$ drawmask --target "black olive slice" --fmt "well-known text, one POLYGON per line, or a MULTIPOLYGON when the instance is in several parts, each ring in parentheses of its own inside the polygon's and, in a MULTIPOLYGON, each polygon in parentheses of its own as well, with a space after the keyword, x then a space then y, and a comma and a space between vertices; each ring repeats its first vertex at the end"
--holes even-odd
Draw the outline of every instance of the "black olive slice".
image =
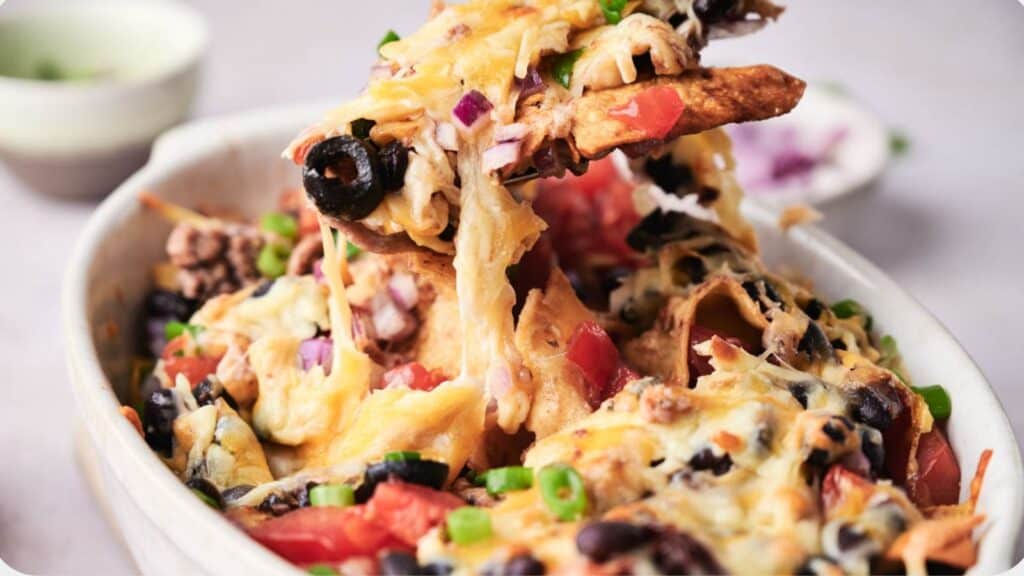
POLYGON ((364 474, 363 482, 355 492, 355 500, 360 503, 367 501, 373 494, 377 485, 392 478, 409 483, 417 484, 440 490, 446 481, 449 471, 449 466, 441 461, 420 460, 385 461, 369 465, 364 474))
POLYGON ((309 197, 323 214, 349 221, 365 218, 380 204, 384 196, 377 153, 372 145, 348 135, 341 135, 320 142, 309 151, 303 171, 303 183, 309 197), (328 176, 327 169, 332 170, 333 176, 328 176))
POLYGON ((380 151, 379 158, 381 169, 381 180, 383 189, 387 192, 397 191, 403 187, 405 174, 408 167, 408 163, 409 149, 396 140, 387 145, 380 151))

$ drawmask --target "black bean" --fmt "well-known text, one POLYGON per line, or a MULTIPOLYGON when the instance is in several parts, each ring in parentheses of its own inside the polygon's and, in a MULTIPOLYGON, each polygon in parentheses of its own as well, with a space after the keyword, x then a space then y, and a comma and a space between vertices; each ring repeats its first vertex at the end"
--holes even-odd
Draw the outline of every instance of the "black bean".
POLYGON ((807 353, 811 359, 826 360, 831 359, 834 355, 834 350, 830 342, 824 332, 817 323, 812 321, 808 323, 807 329, 798 344, 797 348, 801 351, 807 353))
POLYGON ((816 299, 812 299, 807 302, 803 308, 804 311, 810 319, 816 321, 820 319, 826 307, 822 302, 816 299))
POLYGON ((220 491, 209 481, 200 477, 195 477, 186 481, 186 486, 203 494, 216 504, 218 509, 224 509, 224 499, 220 491))
POLYGON ((826 450, 819 448, 813 448, 810 452, 806 460, 806 463, 812 466, 822 468, 829 463, 831 456, 828 450, 826 450))
POLYGON ((805 382, 804 382, 790 384, 788 388, 791 394, 805 410, 808 405, 808 395, 810 384, 805 382))
POLYGON ((504 576, 543 576, 546 572, 546 566, 539 560, 527 552, 512 557, 506 563, 504 569, 504 576))
POLYGON ((650 467, 656 467, 661 465, 665 460, 664 458, 657 458, 650 461, 649 464, 650 467))
POLYGON ((690 185, 694 182, 693 172, 688 165, 674 163, 671 154, 666 154, 658 158, 648 158, 644 164, 644 171, 658 187, 669 194, 680 196, 685 195, 685 190, 679 190, 690 185))
POLYGON ((244 484, 242 485, 238 485, 228 488, 222 492, 223 498, 227 501, 231 501, 239 499, 251 491, 255 487, 252 485, 244 484))
POLYGON ((846 350, 847 348, 845 343, 840 339, 835 339, 830 342, 834 350, 846 350))
POLYGON ((262 512, 278 516, 285 514, 299 507, 297 500, 293 494, 277 494, 275 493, 270 495, 259 504, 258 509, 262 512))
POLYGON ((865 386, 855 389, 850 396, 850 401, 853 419, 857 421, 882 431, 886 430, 892 422, 894 418, 901 409, 898 400, 891 398, 877 386, 865 386))
POLYGON ((584 526, 577 534, 576 545, 579 552, 595 562, 602 563, 616 556, 634 549, 645 544, 652 539, 656 533, 650 527, 635 525, 627 522, 617 521, 597 521, 584 526))
POLYGON ((381 171, 381 184, 384 190, 388 192, 399 190, 404 186, 404 179, 406 171, 408 167, 409 149, 396 140, 388 144, 380 151, 379 156, 381 171))
POLYGON ((168 458, 172 456, 173 448, 173 423, 178 414, 178 410, 174 390, 161 388, 155 391, 145 402, 143 410, 143 417, 146 443, 154 450, 168 458))
POLYGON ((839 527, 837 534, 837 545, 839 550, 845 552, 853 549, 864 543, 868 538, 862 529, 850 524, 844 524, 839 527))
POLYGON ((770 300, 780 305, 780 306, 784 304, 783 300, 771 282, 765 279, 762 282, 765 294, 768 298, 770 300))
POLYGON ((223 398, 230 407, 237 410, 237 404, 219 382, 210 377, 206 377, 193 389, 193 393, 198 405, 202 406, 214 404, 216 398, 223 398))
POLYGON ((706 269, 702 260, 693 256, 688 256, 678 260, 674 265, 675 269, 685 274, 690 284, 698 284, 704 281, 706 274, 706 269))
POLYGON ((355 492, 356 501, 361 503, 369 500, 378 484, 392 478, 405 482, 427 486, 440 491, 448 475, 449 467, 444 463, 425 459, 415 460, 385 461, 369 465, 364 474, 363 482, 355 492))
POLYGON ((274 279, 267 279, 262 282, 253 292, 250 297, 253 298, 259 298, 264 296, 271 290, 274 285, 275 281, 274 279))
POLYGON ((187 321, 196 310, 196 303, 174 292, 158 289, 149 293, 146 302, 147 311, 149 316, 154 317, 169 317, 179 321, 187 321))
POLYGON ((871 465, 872 472, 877 475, 881 475, 885 470, 885 450, 881 433, 877 430, 867 427, 862 427, 860 431, 861 449, 863 453, 871 465))
POLYGON ((716 455, 711 448, 703 448, 693 455, 690 459, 688 463, 691 469, 695 471, 702 471, 709 470, 716 476, 720 476, 728 473, 732 466, 731 456, 727 453, 721 456, 716 455))
POLYGON ((688 239, 709 230, 709 224, 701 221, 683 212, 666 212, 659 209, 650 213, 629 232, 626 239, 627 244, 636 251, 643 252, 649 249, 658 248, 670 242, 688 239))
POLYGON ((381 555, 378 562, 379 571, 382 576, 407 576, 421 573, 420 567, 415 556, 406 552, 396 551, 389 551, 381 555))
POLYGON ((830 420, 823 425, 822 432, 834 442, 838 444, 843 444, 846 440, 846 431, 842 425, 830 420))
POLYGON ((703 24, 711 24, 719 22, 727 18, 736 6, 736 0, 695 0, 693 4, 694 12, 703 24))
POLYGON ((654 543, 652 554, 652 561, 661 573, 670 575, 691 574, 722 574, 726 571, 720 566, 710 552, 698 541, 688 535, 673 529, 664 529, 654 543))

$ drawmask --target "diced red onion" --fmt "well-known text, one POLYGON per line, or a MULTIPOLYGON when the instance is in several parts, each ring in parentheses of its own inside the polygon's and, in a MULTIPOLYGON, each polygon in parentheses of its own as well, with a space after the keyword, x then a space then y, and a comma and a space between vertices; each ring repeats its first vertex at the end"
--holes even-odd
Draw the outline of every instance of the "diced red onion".
POLYGON ((374 297, 372 304, 373 309, 372 316, 372 323, 378 339, 395 342, 404 340, 413 334, 417 328, 417 322, 415 317, 397 305, 387 293, 381 293, 374 297))
POLYGON ((449 151, 458 151, 458 140, 455 126, 451 123, 445 122, 437 123, 435 130, 435 138, 439 146, 443 149, 449 151))
POLYGON ((498 143, 484 151, 482 158, 482 166, 485 171, 491 171, 499 169, 514 163, 518 161, 521 145, 521 141, 511 141, 498 143))
POLYGON ((516 82, 519 89, 518 102, 534 94, 542 92, 545 88, 545 82, 536 68, 532 66, 528 68, 526 76, 522 79, 517 79, 516 82))
POLYGON ((871 463, 860 450, 846 454, 840 461, 841 464, 848 469, 856 473, 866 477, 870 477, 871 471, 871 463))
POLYGON ((314 366, 319 365, 323 367, 325 373, 330 374, 333 355, 333 343, 332 338, 322 337, 308 339, 301 342, 299 347, 298 352, 303 370, 308 371, 314 366))
POLYGON ((414 308, 418 302, 419 291, 414 278, 411 274, 403 273, 394 273, 388 281, 387 287, 388 293, 396 304, 403 309, 408 311, 414 308))
POLYGON ((499 399, 505 396, 511 391, 513 384, 510 369, 506 366, 492 366, 487 375, 487 385, 493 397, 499 399))
POLYGON ((352 334, 354 339, 358 341, 363 340, 375 340, 376 336, 373 330, 372 319, 372 313, 364 308, 352 306, 352 334))
POLYGON ((464 95, 453 108, 452 112, 456 119, 466 128, 472 128, 477 121, 488 112, 493 109, 493 105, 489 101, 482 93, 474 89, 464 95))
POLYGON ((318 259, 313 262, 312 269, 313 275, 318 283, 324 283, 325 278, 323 273, 322 266, 322 259, 318 259))

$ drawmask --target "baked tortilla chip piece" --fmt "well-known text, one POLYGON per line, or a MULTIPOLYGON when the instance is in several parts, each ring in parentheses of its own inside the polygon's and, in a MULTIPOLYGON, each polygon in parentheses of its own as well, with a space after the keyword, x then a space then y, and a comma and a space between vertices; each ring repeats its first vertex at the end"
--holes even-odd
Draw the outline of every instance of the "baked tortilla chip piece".
POLYGON ((749 67, 706 69, 687 72, 675 77, 664 77, 608 90, 591 92, 578 99, 574 108, 574 127, 572 133, 576 147, 582 156, 588 158, 598 157, 616 148, 651 143, 651 138, 644 130, 631 126, 615 115, 613 111, 626 109, 637 96, 646 90, 661 86, 673 88, 685 106, 675 125, 661 141, 668 142, 682 135, 699 133, 727 124, 761 120, 781 115, 793 109, 803 95, 806 83, 772 66, 760 65, 749 67))
POLYGON ((551 272, 545 291, 534 290, 530 292, 520 316, 515 336, 515 343, 524 359, 524 364, 532 374, 535 388, 530 412, 526 421, 526 427, 541 439, 590 414, 591 410, 581 391, 584 384, 581 372, 565 356, 569 340, 579 324, 584 321, 595 321, 595 316, 579 301, 568 279, 559 269, 551 272))

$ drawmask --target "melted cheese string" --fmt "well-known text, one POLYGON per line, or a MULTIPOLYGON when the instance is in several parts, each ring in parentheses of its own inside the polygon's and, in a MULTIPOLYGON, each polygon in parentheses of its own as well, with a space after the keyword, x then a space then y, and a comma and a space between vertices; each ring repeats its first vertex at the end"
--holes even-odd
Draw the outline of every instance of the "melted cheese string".
MULTIPOLYGON (((338 250, 331 228, 321 217, 319 223, 324 253, 324 257, 321 265, 323 274, 329 290, 328 304, 333 344, 334 366, 340 366, 342 353, 346 350, 358 350, 354 341, 352 329, 352 313, 345 289, 343 276, 347 269, 347 258, 344 250, 338 250)), ((345 241, 344 235, 339 231, 337 241, 345 241)))

